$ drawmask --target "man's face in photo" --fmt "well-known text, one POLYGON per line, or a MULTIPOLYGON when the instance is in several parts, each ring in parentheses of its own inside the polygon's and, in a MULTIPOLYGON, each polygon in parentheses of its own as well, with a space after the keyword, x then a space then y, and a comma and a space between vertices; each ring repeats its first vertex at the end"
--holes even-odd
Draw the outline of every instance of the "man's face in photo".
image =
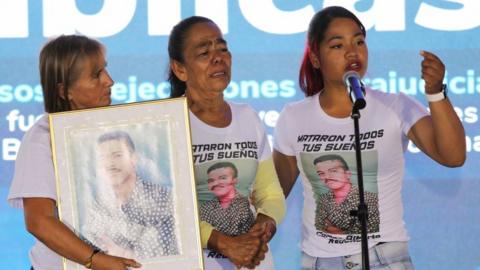
POLYGON ((213 192, 215 196, 220 198, 228 194, 233 190, 235 190, 235 185, 237 182, 237 178, 234 177, 234 170, 229 167, 223 167, 225 168, 220 168, 213 170, 208 173, 208 186, 209 190, 213 192))
POLYGON ((337 160, 328 160, 316 163, 315 166, 317 174, 322 182, 329 188, 332 190, 340 189, 346 185, 350 183, 351 171, 345 170, 343 165, 341 161, 337 160))
POLYGON ((136 177, 136 156, 127 145, 124 139, 115 139, 103 142, 98 145, 98 165, 101 173, 109 182, 113 186, 118 186, 123 184, 131 177, 136 177))

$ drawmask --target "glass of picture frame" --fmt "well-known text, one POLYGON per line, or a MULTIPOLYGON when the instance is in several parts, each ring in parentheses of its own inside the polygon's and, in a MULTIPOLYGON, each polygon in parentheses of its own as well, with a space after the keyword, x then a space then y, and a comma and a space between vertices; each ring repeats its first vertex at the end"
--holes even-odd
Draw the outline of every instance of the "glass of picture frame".
MULTIPOLYGON (((49 114, 52 147, 57 186, 59 218, 84 241, 108 254, 134 259, 140 262, 143 270, 164 269, 203 269, 203 265, 193 167, 188 112, 186 98, 181 98, 117 105, 93 109, 79 110, 49 114)), ((64 259, 64 270, 85 269, 80 264, 64 259)))

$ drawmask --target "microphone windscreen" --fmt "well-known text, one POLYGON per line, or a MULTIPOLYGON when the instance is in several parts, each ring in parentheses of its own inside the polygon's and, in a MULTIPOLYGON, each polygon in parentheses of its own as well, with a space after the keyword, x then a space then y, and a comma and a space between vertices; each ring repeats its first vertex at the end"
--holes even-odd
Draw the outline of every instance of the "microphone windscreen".
POLYGON ((358 81, 362 80, 360 79, 360 75, 357 72, 353 71, 347 71, 343 76, 343 81, 344 83, 348 88, 351 84, 351 78, 354 78, 358 80, 358 81))

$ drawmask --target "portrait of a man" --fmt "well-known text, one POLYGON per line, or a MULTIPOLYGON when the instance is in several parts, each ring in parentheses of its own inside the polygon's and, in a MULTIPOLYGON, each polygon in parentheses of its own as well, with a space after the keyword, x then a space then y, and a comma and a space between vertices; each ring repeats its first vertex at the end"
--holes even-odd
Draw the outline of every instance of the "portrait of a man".
MULTIPOLYGON (((328 192, 319 195, 317 199, 315 219, 315 225, 316 229, 333 234, 360 234, 361 230, 358 218, 350 215, 350 211, 357 209, 359 201, 359 191, 358 186, 352 183, 351 178, 352 174, 346 162, 342 156, 334 154, 329 154, 316 157, 313 162, 316 172, 322 184, 327 187, 328 192)), ((379 222, 378 197, 377 193, 365 190, 364 194, 365 202, 368 208, 368 233, 379 232, 379 222)))
POLYGON ((135 145, 128 132, 117 130, 101 134, 96 141, 95 149, 96 155, 96 181, 98 185, 92 195, 92 200, 88 203, 81 223, 80 234, 85 240, 109 254, 140 259, 148 259, 160 256, 166 256, 179 254, 175 226, 174 209, 171 191, 169 187, 157 183, 152 179, 144 179, 138 172, 137 165, 139 158, 135 145))
POLYGON ((217 162, 207 169, 208 178, 207 182, 209 190, 215 195, 215 199, 207 201, 202 201, 200 205, 200 213, 201 219, 207 222, 213 226, 218 230, 230 236, 236 236, 247 232, 255 222, 255 217, 250 207, 249 199, 238 192, 236 185, 238 182, 238 172, 237 168, 232 162, 217 162))

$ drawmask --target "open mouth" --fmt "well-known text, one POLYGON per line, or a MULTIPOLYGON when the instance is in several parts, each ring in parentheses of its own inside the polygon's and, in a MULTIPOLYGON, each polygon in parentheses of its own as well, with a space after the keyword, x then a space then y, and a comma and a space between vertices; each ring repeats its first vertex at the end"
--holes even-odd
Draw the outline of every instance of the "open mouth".
POLYGON ((360 62, 352 62, 348 65, 347 66, 347 71, 353 70, 354 71, 358 71, 360 70, 362 66, 360 62))
POLYGON ((224 71, 218 71, 220 72, 215 72, 210 75, 210 77, 215 78, 226 77, 227 75, 228 74, 224 71))

